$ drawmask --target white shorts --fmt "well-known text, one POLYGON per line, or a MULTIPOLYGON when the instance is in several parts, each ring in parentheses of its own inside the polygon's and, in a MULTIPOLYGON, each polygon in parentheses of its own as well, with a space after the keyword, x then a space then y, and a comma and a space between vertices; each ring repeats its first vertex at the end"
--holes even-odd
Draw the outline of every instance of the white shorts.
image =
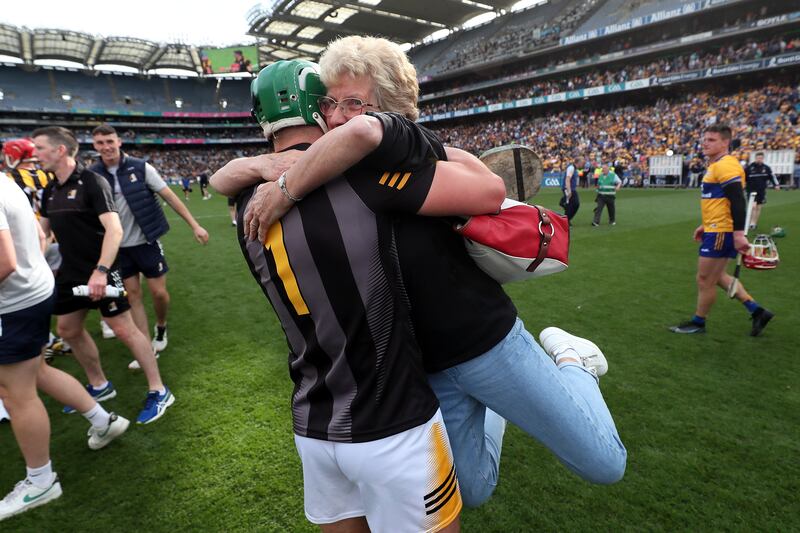
POLYGON ((460 513, 462 505, 453 459, 441 412, 437 410, 436 414, 424 424, 390 437, 363 443, 341 443, 303 437, 295 435, 295 443, 302 462, 304 481, 304 503, 306 516, 313 524, 327 524, 354 517, 365 516, 371 530, 376 533, 389 532, 435 532, 449 525, 460 513))

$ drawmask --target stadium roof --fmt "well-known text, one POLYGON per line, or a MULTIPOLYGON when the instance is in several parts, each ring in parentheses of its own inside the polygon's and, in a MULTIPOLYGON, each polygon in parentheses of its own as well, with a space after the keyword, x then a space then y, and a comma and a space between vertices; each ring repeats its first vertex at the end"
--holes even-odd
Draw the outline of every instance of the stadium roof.
POLYGON ((277 0, 273 0, 266 5, 260 3, 248 12, 249 34, 262 39, 260 46, 262 54, 273 60, 297 58, 307 58, 316 59, 329 42, 338 37, 354 34, 380 35, 399 43, 415 43, 440 30, 454 30, 472 18, 488 13, 500 13, 511 8, 519 0, 277 0))
POLYGON ((34 60, 53 59, 76 62, 92 68, 96 65, 109 64, 128 66, 146 72, 153 69, 170 68, 202 72, 197 47, 188 45, 159 43, 130 37, 103 37, 68 30, 19 28, 11 25, 0 24, 0 54, 11 56, 21 59, 25 64, 33 64, 34 60))

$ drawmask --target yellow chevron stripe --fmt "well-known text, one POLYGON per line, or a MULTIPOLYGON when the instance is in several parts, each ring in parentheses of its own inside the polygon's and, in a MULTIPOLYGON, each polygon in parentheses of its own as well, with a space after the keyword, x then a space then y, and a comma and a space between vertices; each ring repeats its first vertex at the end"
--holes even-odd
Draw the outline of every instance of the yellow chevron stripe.
POLYGON ((297 315, 301 316, 311 314, 301 294, 297 280, 288 258, 288 254, 285 247, 281 221, 276 221, 268 230, 265 246, 272 254, 276 265, 277 273, 283 284, 288 297, 294 308, 297 315))
POLYGON ((389 172, 385 172, 382 176, 379 182, 381 185, 385 185, 388 178, 390 174, 389 172))
POLYGON ((404 174, 402 179, 398 185, 397 188, 398 190, 402 190, 411 175, 410 171, 409 173, 404 174))
MULTIPOLYGON (((453 461, 446 433, 439 421, 433 423, 431 430, 432 441, 431 445, 432 457, 429 463, 432 468, 429 488, 437 488, 442 489, 453 469, 453 461)), ((440 531, 458 517, 462 507, 461 494, 454 478, 445 495, 437 504, 438 509, 433 513, 426 516, 425 521, 426 531, 440 531)))
POLYGON ((391 179, 388 184, 389 187, 394 187, 395 184, 401 175, 400 172, 398 172, 393 174, 391 179))

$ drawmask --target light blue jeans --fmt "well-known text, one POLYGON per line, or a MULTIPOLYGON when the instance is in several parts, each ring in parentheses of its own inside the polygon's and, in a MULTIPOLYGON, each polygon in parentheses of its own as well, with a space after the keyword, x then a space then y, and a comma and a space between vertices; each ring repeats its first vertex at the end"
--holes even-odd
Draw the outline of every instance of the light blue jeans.
POLYGON ((429 381, 439 400, 454 457, 463 500, 466 505, 474 507, 484 503, 492 494, 497 484, 504 427, 503 418, 519 427, 551 450, 564 465, 582 478, 593 483, 610 484, 621 480, 625 470, 627 455, 601 393, 596 378, 580 365, 568 363, 558 367, 533 338, 518 318, 513 328, 501 342, 483 355, 443 371, 429 375, 429 381))

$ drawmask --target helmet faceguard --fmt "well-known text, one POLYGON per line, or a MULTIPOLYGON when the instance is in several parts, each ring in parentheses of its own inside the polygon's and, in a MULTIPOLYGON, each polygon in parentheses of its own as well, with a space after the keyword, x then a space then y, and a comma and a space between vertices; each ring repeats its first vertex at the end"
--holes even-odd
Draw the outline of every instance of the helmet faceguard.
POLYGON ((320 127, 326 133, 327 127, 316 100, 327 92, 319 77, 319 69, 318 64, 302 60, 282 60, 265 67, 251 83, 252 113, 267 137, 271 137, 274 133, 286 127, 311 125, 320 127))
POLYGON ((2 151, 6 166, 12 169, 16 168, 21 163, 35 161, 34 152, 35 146, 31 139, 24 138, 8 141, 3 144, 2 151))
POLYGON ((779 263, 779 256, 777 248, 774 242, 770 236, 765 234, 758 234, 755 238, 751 246, 750 252, 743 256, 743 263, 747 268, 759 270, 775 269, 779 263))

